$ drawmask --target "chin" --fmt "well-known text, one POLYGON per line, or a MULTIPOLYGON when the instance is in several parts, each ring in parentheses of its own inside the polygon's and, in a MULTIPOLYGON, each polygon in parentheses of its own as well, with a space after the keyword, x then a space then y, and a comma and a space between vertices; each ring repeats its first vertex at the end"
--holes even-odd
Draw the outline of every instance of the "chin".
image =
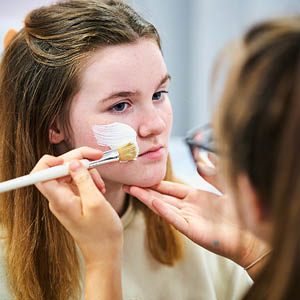
POLYGON ((99 171, 105 183, 107 181, 118 183, 120 184, 133 185, 141 187, 150 187, 159 183, 164 179, 166 172, 166 163, 160 163, 162 162, 156 164, 148 165, 137 166, 133 164, 131 165, 122 164, 122 168, 119 168, 119 165, 114 165, 118 168, 112 168, 108 166, 103 165, 99 171))
POLYGON ((143 174, 137 174, 133 176, 125 178, 122 183, 128 185, 133 185, 141 187, 150 187, 155 185, 159 183, 164 179, 166 170, 164 169, 162 170, 157 170, 157 172, 153 172, 149 173, 150 172, 146 172, 143 174))
POLYGON ((159 178, 154 178, 150 180, 143 181, 135 184, 134 185, 145 188, 153 186, 159 184, 164 178, 164 176, 162 177, 158 179, 159 178))

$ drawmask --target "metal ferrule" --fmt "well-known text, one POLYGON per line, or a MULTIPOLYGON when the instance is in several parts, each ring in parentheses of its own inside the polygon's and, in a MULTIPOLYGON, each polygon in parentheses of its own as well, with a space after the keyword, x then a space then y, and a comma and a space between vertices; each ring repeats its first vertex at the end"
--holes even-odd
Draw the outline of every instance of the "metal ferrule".
POLYGON ((110 162, 119 161, 119 154, 117 150, 113 149, 114 150, 111 150, 104 152, 103 157, 101 159, 93 161, 90 162, 89 168, 93 168, 110 162))

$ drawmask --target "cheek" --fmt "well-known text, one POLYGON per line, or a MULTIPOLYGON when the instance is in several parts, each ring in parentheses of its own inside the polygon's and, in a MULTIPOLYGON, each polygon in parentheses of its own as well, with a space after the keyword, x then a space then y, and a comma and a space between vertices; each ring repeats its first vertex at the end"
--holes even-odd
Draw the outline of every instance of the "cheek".
POLYGON ((167 127, 169 134, 170 132, 172 127, 173 117, 172 107, 170 102, 169 99, 167 99, 166 104, 166 106, 164 110, 165 114, 165 118, 166 126, 167 127))
POLYGON ((92 125, 95 117, 85 104, 84 106, 75 99, 71 106, 70 111, 70 125, 71 129, 70 134, 69 141, 73 148, 77 148, 81 147, 86 146, 99 149, 96 139, 92 130, 92 125))
POLYGON ((109 181, 112 182, 130 185, 135 185, 143 187, 148 187, 157 184, 164 179, 166 171, 166 158, 160 161, 146 165, 138 161, 139 160, 127 163, 113 163, 102 166, 98 168, 98 171, 102 177, 105 182, 109 181))
POLYGON ((99 146, 92 130, 92 128, 90 125, 84 126, 77 126, 81 124, 79 124, 72 127, 72 135, 71 142, 72 148, 77 148, 86 146, 89 147, 103 151, 106 151, 110 149, 109 147, 105 146, 99 146))
POLYGON ((73 126, 72 131, 72 139, 74 147, 76 148, 84 146, 88 146, 93 147, 97 146, 97 143, 91 128, 87 128, 79 126, 73 126))

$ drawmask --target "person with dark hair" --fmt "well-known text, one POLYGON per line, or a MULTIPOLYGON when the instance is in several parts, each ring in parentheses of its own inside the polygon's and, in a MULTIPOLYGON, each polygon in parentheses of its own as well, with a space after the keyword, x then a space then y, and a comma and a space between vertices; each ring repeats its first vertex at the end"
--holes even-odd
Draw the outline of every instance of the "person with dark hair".
MULTIPOLYGON (((237 45, 232 64, 220 103, 214 118, 212 140, 219 158, 219 167, 221 179, 225 187, 225 194, 214 200, 215 223, 213 235, 209 236, 210 241, 218 241, 218 248, 227 247, 223 242, 238 241, 243 249, 244 237, 250 232, 254 234, 268 246, 250 265, 243 265, 247 270, 255 273, 254 284, 243 299, 268 300, 300 299, 300 281, 300 236, 299 232, 300 212, 300 161, 299 157, 300 147, 299 139, 300 120, 300 16, 293 16, 266 21, 252 27, 237 45), (241 221, 241 230, 238 236, 229 230, 222 230, 230 219, 228 212, 228 204, 234 204, 241 221), (222 235, 227 234, 227 238, 223 239, 222 235)), ((124 187, 125 191, 135 196, 172 224, 176 228, 203 247, 204 236, 208 233, 203 230, 203 220, 207 211, 207 203, 203 199, 202 192, 183 185, 167 182, 163 182, 150 189, 145 189, 138 187, 124 187)), ((200 148, 204 145, 195 141, 194 146, 200 148)))

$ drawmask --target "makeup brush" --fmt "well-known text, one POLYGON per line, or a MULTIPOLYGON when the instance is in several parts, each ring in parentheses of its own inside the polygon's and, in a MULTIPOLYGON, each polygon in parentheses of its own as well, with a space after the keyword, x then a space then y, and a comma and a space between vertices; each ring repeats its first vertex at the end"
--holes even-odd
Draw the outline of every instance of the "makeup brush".
MULTIPOLYGON (((56 166, 37 172, 6 181, 0 183, 0 193, 31 185, 36 183, 58 178, 63 177, 69 175, 69 162, 61 165, 56 166)), ((105 164, 117 161, 127 161, 134 160, 138 154, 138 150, 136 146, 132 143, 127 143, 127 144, 105 152, 104 153, 102 158, 98 160, 92 161, 85 159, 79 160, 87 169, 89 169, 105 164)))

